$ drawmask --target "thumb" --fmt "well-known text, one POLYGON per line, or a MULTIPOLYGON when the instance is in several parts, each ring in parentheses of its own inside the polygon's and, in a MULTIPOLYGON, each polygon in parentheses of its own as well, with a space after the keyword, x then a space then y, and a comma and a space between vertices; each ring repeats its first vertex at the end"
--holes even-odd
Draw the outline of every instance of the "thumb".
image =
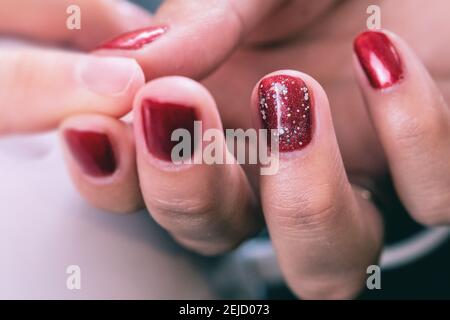
POLYGON ((160 76, 177 74, 194 78, 200 78, 206 75, 222 62, 236 47, 245 35, 263 19, 287 0, 200 0, 196 1, 176 0, 166 0, 155 15, 152 27, 141 29, 123 34, 101 45, 98 49, 98 54, 115 55, 122 55, 135 58, 142 67, 147 78, 155 78, 160 76))
POLYGON ((134 60, 117 57, 102 57, 61 51, 25 48, 27 49, 12 49, 0 51, 0 85, 2 89, 0 93, 0 135, 12 133, 20 133, 46 130, 56 127, 62 119, 75 114, 84 113, 100 113, 116 117, 120 117, 130 111, 132 101, 136 92, 144 83, 144 79, 141 69, 134 60))

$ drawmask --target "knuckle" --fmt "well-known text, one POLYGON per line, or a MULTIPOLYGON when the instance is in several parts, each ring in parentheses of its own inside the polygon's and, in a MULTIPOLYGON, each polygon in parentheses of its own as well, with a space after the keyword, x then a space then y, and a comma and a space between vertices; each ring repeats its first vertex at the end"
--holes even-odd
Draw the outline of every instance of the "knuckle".
POLYGON ((155 198, 151 200, 150 208, 153 213, 163 216, 170 220, 177 220, 181 219, 184 220, 187 218, 194 220, 203 220, 213 212, 216 210, 217 205, 209 199, 196 197, 194 198, 155 198))
POLYGON ((302 229, 313 230, 327 228, 341 209, 337 200, 335 188, 332 185, 328 184, 319 186, 313 190, 307 190, 295 195, 291 199, 279 202, 274 205, 275 219, 279 227, 288 231, 298 231, 302 229))
POLYGON ((232 226, 227 227, 227 221, 221 215, 219 204, 211 198, 203 199, 197 197, 188 199, 153 200, 150 210, 152 214, 161 226, 165 228, 174 238, 179 243, 186 248, 204 256, 213 256, 228 252, 240 244, 243 239, 241 236, 237 236, 232 226))
POLYGON ((411 114, 408 110, 396 110, 395 116, 391 118, 392 124, 390 127, 393 133, 394 138, 400 146, 407 148, 416 147, 418 144, 422 145, 428 141, 437 141, 444 134, 445 130, 449 125, 444 121, 445 117, 441 117, 438 112, 432 112, 424 113, 419 115, 415 114, 411 114))

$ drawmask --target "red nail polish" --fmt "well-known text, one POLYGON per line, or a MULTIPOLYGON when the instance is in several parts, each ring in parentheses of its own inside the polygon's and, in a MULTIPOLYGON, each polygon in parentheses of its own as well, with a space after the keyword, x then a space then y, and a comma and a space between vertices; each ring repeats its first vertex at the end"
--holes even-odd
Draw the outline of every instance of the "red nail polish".
POLYGON ((130 50, 137 50, 141 48, 145 45, 151 43, 162 35, 167 31, 168 27, 164 26, 153 26, 151 27, 136 30, 122 34, 119 36, 100 45, 96 50, 103 49, 130 50))
POLYGON ((177 129, 185 129, 189 131, 191 140, 191 155, 180 155, 183 159, 188 156, 192 156, 194 149, 194 123, 198 118, 195 108, 178 104, 162 102, 151 99, 147 99, 142 102, 142 118, 145 138, 148 150, 159 159, 170 161, 173 147, 179 143, 179 141, 171 141, 172 133, 177 129))
POLYGON ((277 75, 265 78, 259 83, 259 107, 264 129, 277 129, 278 133, 275 136, 271 135, 271 139, 277 139, 279 146, 279 150, 284 152, 298 150, 306 146, 311 141, 312 133, 312 96, 308 88, 302 79, 296 77, 285 75, 277 75))
POLYGON ((89 175, 98 177, 110 175, 116 170, 116 160, 110 140, 106 134, 90 131, 82 131, 71 129, 65 131, 65 138, 68 146, 73 156, 77 161, 85 172, 89 175))
POLYGON ((401 61, 397 51, 390 40, 384 33, 371 31, 367 31, 359 35, 354 42, 354 50, 366 75, 367 76, 372 87, 378 89, 388 88, 398 82, 403 78, 403 73, 401 61))

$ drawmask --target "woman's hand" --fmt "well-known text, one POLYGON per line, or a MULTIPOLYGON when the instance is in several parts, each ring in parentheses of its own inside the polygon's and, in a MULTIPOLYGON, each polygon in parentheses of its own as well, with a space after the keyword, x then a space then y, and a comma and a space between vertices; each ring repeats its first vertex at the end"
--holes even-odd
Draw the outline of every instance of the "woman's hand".
MULTIPOLYGON (((351 38, 365 26, 367 2, 347 1, 333 7, 334 1, 196 1, 167 1, 151 23, 158 27, 146 32, 147 39, 138 38, 142 33, 130 33, 103 44, 97 51, 98 55, 131 57, 137 59, 148 79, 177 73, 203 80, 204 85, 213 93, 218 107, 205 87, 183 77, 166 77, 152 81, 138 91, 144 80, 140 69, 116 72, 131 81, 124 91, 119 90, 119 81, 112 81, 113 67, 119 60, 41 49, 11 49, 3 53, 7 72, 2 72, 0 83, 6 89, 0 98, 3 106, 0 133, 46 129, 56 125, 60 119, 76 113, 100 112, 106 115, 85 114, 67 119, 60 128, 70 172, 80 192, 94 205, 113 211, 126 212, 146 205, 154 218, 184 246, 205 254, 215 254, 228 250, 261 229, 263 212, 284 273, 289 284, 299 296, 307 298, 344 298, 354 296, 364 283, 366 267, 376 261, 382 245, 382 229, 378 211, 360 189, 349 184, 348 175, 359 175, 374 178, 385 172, 385 154, 399 194, 413 217, 420 222, 435 225, 449 221, 449 174, 448 161, 449 111, 425 69, 407 46, 394 35, 387 34, 399 59, 395 77, 392 58, 375 65, 364 60, 364 40, 358 51, 365 73, 355 58, 357 74, 369 111, 362 108, 363 100, 357 95, 349 71, 351 38), (327 98, 321 86, 308 75, 294 71, 281 71, 265 76, 280 79, 289 76, 304 82, 313 99, 306 120, 298 119, 310 140, 292 140, 303 144, 280 154, 280 169, 277 175, 259 177, 251 166, 227 165, 190 165, 176 167, 162 155, 170 145, 165 126, 185 126, 198 117, 206 128, 228 128, 277 127, 281 122, 259 118, 260 76, 281 66, 310 72, 323 83, 330 97, 339 146, 334 131, 327 98), (87 85, 78 59, 92 59, 104 65, 87 77, 94 85, 87 85), (134 129, 107 115, 120 116, 127 112, 136 90, 134 129), (246 107, 247 96, 256 82, 250 109, 246 107), (305 5, 312 6, 307 10, 298 10, 305 5), (298 12, 309 12, 297 19, 298 12), (43 73, 50 69, 59 74, 43 73)), ((418 21, 427 11, 434 17, 434 26, 446 25, 445 2, 432 5, 397 1, 394 8, 388 7, 391 2, 380 2, 384 26, 390 26, 419 43, 428 42, 427 49, 419 52, 434 74, 438 71, 445 75, 438 81, 445 81, 446 55, 437 37, 432 37, 418 21), (403 13, 402 5, 421 15, 402 16, 402 29, 396 19, 403 13)), ((45 40, 90 46, 76 40, 67 35, 32 35, 38 27, 25 30, 3 29, 10 32, 45 40)), ((125 58, 120 64, 134 64, 125 58)))
MULTIPOLYGON (((118 120, 98 115, 73 117, 64 122, 61 131, 71 174, 80 192, 94 205, 113 211, 130 211, 145 204, 153 218, 184 246, 204 254, 216 254, 230 249, 259 230, 262 225, 260 213, 262 209, 282 269, 292 290, 303 298, 347 298, 355 296, 365 282, 367 266, 376 262, 382 245, 382 225, 378 211, 358 186, 352 186, 348 179, 335 135, 327 97, 321 86, 307 74, 285 70, 266 75, 254 88, 249 111, 254 128, 278 129, 280 145, 280 166, 277 175, 260 176, 253 188, 241 165, 174 165, 170 160, 171 132, 176 128, 192 129, 193 120, 202 121, 203 130, 214 128, 223 133, 223 122, 213 98, 204 87, 192 80, 180 77, 166 77, 152 81, 139 91, 134 102, 134 130, 118 120)), ((355 42, 354 65, 375 131, 387 156, 397 191, 411 214, 417 221, 429 225, 446 224, 450 219, 450 167, 448 163, 450 152, 450 111, 441 94, 420 61, 403 41, 391 33, 368 32, 359 36, 355 42)), ((221 134, 219 143, 226 138, 221 134)), ((224 147, 223 153, 231 152, 224 147)))

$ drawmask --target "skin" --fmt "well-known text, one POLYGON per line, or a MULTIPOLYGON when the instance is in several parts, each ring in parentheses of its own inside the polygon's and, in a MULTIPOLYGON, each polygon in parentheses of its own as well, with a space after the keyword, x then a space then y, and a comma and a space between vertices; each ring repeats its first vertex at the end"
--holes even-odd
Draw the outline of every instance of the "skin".
MULTIPOLYGON (((450 114, 444 99, 448 94, 446 83, 446 49, 439 37, 430 37, 434 30, 448 31, 446 14, 447 2, 435 0, 432 5, 419 1, 380 1, 383 26, 398 32, 406 41, 391 33, 386 33, 399 52, 407 72, 402 83, 387 91, 373 91, 351 52, 352 39, 365 27, 367 1, 317 2, 263 0, 247 1, 199 1, 188 7, 185 0, 167 1, 152 19, 152 24, 170 24, 169 32, 153 43, 136 52, 103 49, 94 53, 98 56, 120 56, 136 59, 143 71, 122 94, 122 100, 94 96, 104 102, 102 109, 88 94, 83 100, 87 107, 55 114, 56 108, 47 110, 53 97, 30 91, 40 99, 33 110, 37 116, 45 114, 47 118, 32 118, 15 125, 8 121, 8 132, 34 131, 52 127, 62 119, 61 132, 68 128, 99 130, 108 134, 121 161, 117 172, 111 177, 100 179, 86 176, 63 144, 70 173, 80 193, 93 205, 113 211, 126 212, 145 205, 153 217, 183 245, 202 254, 216 254, 229 250, 260 229, 264 216, 289 287, 302 298, 350 298, 356 295, 364 283, 365 267, 376 262, 382 245, 382 226, 377 210, 350 181, 353 176, 374 179, 390 170, 401 199, 415 220, 428 225, 446 224, 450 219, 450 171, 447 160, 449 156, 450 114), (142 98, 149 97, 190 103, 201 110, 205 123, 217 129, 254 127, 258 116, 255 86, 265 74, 283 68, 290 69, 275 72, 302 77, 316 97, 315 118, 319 124, 310 145, 300 151, 282 155, 279 175, 260 177, 255 174, 257 168, 233 166, 188 166, 174 169, 152 158, 144 146, 140 110, 142 98), (133 130, 112 116, 119 116, 127 111, 124 106, 132 101, 135 114, 133 130), (174 73, 199 80, 202 84, 184 77, 163 77, 174 73), (113 114, 104 111, 108 103, 115 107, 113 114), (144 74, 147 80, 159 78, 142 87, 144 74), (426 16, 433 16, 433 24, 426 20, 426 16), (103 113, 107 115, 93 115, 88 112, 103 113), (301 20, 298 12, 305 12, 301 20)), ((23 103, 2 103, 2 113, 14 116, 23 103)), ((13 76, 0 79, 5 88, 22 88, 24 81, 15 82, 13 76)), ((73 90, 72 82, 59 90, 73 90)), ((5 94, 0 101, 9 102, 12 97, 5 94)), ((29 80, 27 87, 35 88, 35 82, 29 80)), ((22 65, 20 58, 11 68, 22 65)))
POLYGON ((433 1, 432 5, 417 1, 338 1, 334 10, 324 12, 325 17, 318 22, 303 27, 295 39, 278 46, 261 49, 251 47, 243 48, 235 53, 224 65, 204 82, 213 94, 219 106, 225 127, 248 127, 250 122, 239 111, 246 100, 250 89, 264 74, 280 68, 299 70, 314 76, 324 88, 330 100, 337 137, 346 167, 351 175, 375 177, 386 172, 387 164, 381 147, 365 109, 360 107, 364 104, 361 95, 353 93, 358 91, 358 85, 354 78, 351 49, 353 38, 365 28, 367 16, 366 9, 371 4, 380 5, 382 26, 387 29, 394 30, 410 44, 431 73, 446 99, 450 97, 447 74, 449 67, 446 62, 446 57, 450 49, 440 43, 438 37, 424 38, 435 30, 448 31, 446 9, 449 4, 444 1, 433 1), (223 88, 223 79, 234 79, 227 83, 227 88, 223 88), (347 120, 350 113, 355 120, 350 125, 347 120), (433 23, 427 23, 426 16, 433 16, 433 23))

